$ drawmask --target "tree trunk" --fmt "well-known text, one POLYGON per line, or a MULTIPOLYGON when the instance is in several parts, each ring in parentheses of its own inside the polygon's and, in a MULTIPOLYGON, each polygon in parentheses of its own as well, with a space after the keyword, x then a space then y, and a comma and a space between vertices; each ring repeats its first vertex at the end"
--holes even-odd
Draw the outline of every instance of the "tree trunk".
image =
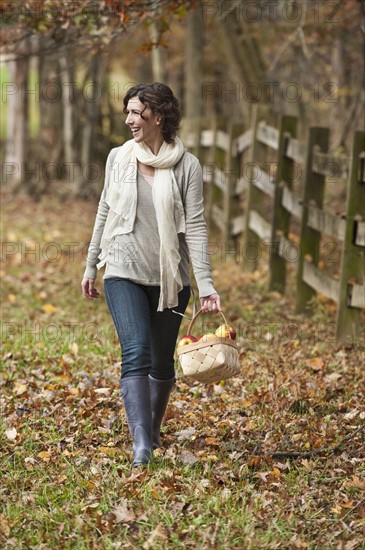
POLYGON ((60 79, 62 86, 63 122, 63 134, 64 156, 65 172, 64 176, 66 180, 70 185, 70 189, 74 192, 79 190, 81 176, 81 171, 77 153, 75 149, 76 137, 75 133, 76 119, 74 111, 75 99, 75 92, 73 64, 72 58, 69 49, 65 47, 60 56, 59 62, 60 64, 60 79))
MULTIPOLYGON (((7 134, 5 148, 5 155, 2 181, 6 184, 10 184, 18 187, 24 183, 24 179, 28 133, 28 99, 26 94, 29 69, 29 58, 26 52, 26 57, 21 57, 21 52, 19 52, 19 59, 9 60, 7 64, 9 72, 9 82, 6 84, 7 88, 6 100, 7 106, 7 134)), ((23 51, 25 46, 19 49, 23 51)))
POLYGON ((89 195, 88 190, 88 185, 94 181, 96 174, 96 170, 95 159, 97 155, 98 129, 101 133, 101 110, 102 100, 106 90, 107 61, 104 55, 99 52, 92 57, 90 75, 91 85, 84 87, 83 96, 85 111, 85 119, 81 139, 81 167, 82 175, 78 192, 80 196, 89 195))
POLYGON ((39 158, 42 170, 40 178, 36 178, 30 185, 31 194, 40 195, 44 189, 54 182, 63 178, 64 174, 64 167, 62 163, 63 139, 63 115, 62 92, 62 84, 60 78, 59 62, 57 53, 46 55, 42 54, 43 48, 41 47, 40 54, 39 71, 40 93, 40 145, 39 158))
POLYGON ((159 38, 159 34, 156 23, 154 21, 150 27, 150 37, 152 42, 151 59, 152 72, 153 80, 157 82, 165 83, 167 78, 167 69, 166 65, 167 59, 167 54, 165 49, 160 45, 158 45, 159 38))
MULTIPOLYGON (((234 11, 225 13, 224 11, 219 24, 220 36, 225 52, 229 71, 232 79, 231 83, 222 82, 218 91, 223 101, 229 100, 237 103, 237 107, 240 108, 244 123, 248 127, 252 121, 250 121, 251 111, 250 106, 254 103, 263 103, 268 102, 268 92, 267 88, 264 84, 266 79, 266 70, 259 42, 255 38, 251 36, 249 24, 243 19, 237 20, 234 11)), ((224 2, 221 9, 226 9, 224 2)))
POLYGON ((74 140, 73 123, 73 93, 72 84, 73 80, 70 68, 69 54, 65 49, 59 58, 60 66, 60 78, 62 85, 63 123, 64 156, 65 163, 72 164, 74 161, 74 155, 73 144, 74 140))
POLYGON ((330 149, 334 151, 339 149, 348 151, 350 147, 349 136, 355 129, 361 127, 362 114, 364 102, 363 81, 363 76, 361 72, 356 70, 349 61, 349 52, 346 51, 348 36, 347 31, 343 31, 334 41, 332 52, 332 74, 336 75, 336 81, 326 85, 327 98, 331 99, 330 119, 332 122, 331 143, 330 149))
POLYGON ((186 138, 187 134, 193 133, 194 137, 194 142, 193 151, 198 154, 200 127, 200 119, 202 112, 202 63, 203 41, 203 31, 201 17, 201 6, 202 2, 199 0, 196 3, 196 9, 189 11, 187 18, 187 28, 185 58, 185 75, 186 79, 184 109, 185 126, 182 138, 186 138))
POLYGON ((197 1, 196 9, 189 12, 187 16, 187 28, 186 43, 185 60, 186 80, 185 103, 185 116, 189 119, 201 116, 202 98, 202 62, 203 40, 203 33, 201 17, 201 8, 200 10, 201 1, 197 1))

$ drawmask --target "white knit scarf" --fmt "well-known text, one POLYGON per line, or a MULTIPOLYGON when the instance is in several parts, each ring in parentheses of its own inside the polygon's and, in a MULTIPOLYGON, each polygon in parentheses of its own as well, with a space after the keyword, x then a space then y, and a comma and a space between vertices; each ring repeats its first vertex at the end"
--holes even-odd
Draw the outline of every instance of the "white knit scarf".
POLYGON ((185 222, 180 195, 173 168, 183 155, 185 149, 180 139, 175 137, 174 143, 170 144, 164 142, 156 156, 145 143, 137 143, 132 139, 125 143, 117 153, 114 164, 117 169, 117 174, 111 181, 106 197, 106 201, 116 218, 109 228, 109 238, 118 233, 118 226, 123 228, 122 233, 132 232, 136 213, 137 203, 137 159, 142 163, 155 168, 155 176, 152 188, 152 195, 157 221, 160 240, 160 297, 157 311, 162 311, 166 308, 176 307, 178 303, 178 293, 183 287, 179 267, 180 259, 178 233, 185 232, 185 222), (121 223, 117 223, 118 217, 121 223))

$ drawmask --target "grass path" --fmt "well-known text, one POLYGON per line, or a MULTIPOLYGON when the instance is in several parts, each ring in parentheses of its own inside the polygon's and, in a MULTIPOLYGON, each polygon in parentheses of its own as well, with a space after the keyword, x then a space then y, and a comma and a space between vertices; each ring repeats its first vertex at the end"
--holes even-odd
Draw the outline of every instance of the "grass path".
MULTIPOLYGON (((328 300, 315 300, 310 317, 294 315, 293 297, 267 292, 267 275, 264 260, 260 270, 250 275, 242 273, 240 266, 218 254, 212 259, 216 286, 221 293, 226 316, 237 329, 242 368, 242 375, 220 384, 206 386, 179 378, 167 412, 163 448, 156 453, 156 461, 146 469, 130 470, 130 438, 118 395, 119 371, 119 347, 104 299, 91 303, 81 297, 80 286, 86 249, 95 214, 95 205, 80 202, 64 203, 48 199, 34 205, 27 197, 3 197, 2 313, 0 462, 2 475, 0 490, 0 546, 19 549, 209 548, 226 549, 334 549, 348 550, 364 548, 365 506, 364 418, 364 340, 345 346, 337 345, 333 337, 334 309, 328 300), (324 449, 318 456, 292 459, 270 457, 271 452, 289 451, 307 452, 324 449), (334 449, 347 436, 344 445, 334 449)), ((206 331, 217 319, 212 315, 199 330, 206 331)), ((182 334, 188 324, 184 319, 182 334)))

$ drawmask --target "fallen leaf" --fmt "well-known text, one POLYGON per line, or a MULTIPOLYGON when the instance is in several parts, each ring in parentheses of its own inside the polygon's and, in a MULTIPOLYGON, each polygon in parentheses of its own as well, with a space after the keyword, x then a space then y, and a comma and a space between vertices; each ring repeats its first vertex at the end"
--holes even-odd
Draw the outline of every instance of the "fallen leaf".
POLYGON ((206 438, 205 439, 205 443, 209 445, 216 446, 220 446, 221 444, 221 440, 220 442, 219 438, 213 437, 208 437, 206 438))
POLYGON ((13 294, 9 294, 7 298, 9 299, 7 300, 11 303, 14 303, 16 300, 16 296, 13 294))
POLYGON ((351 487, 355 488, 364 489, 365 491, 365 480, 362 479, 355 475, 353 475, 350 481, 349 479, 344 485, 346 487, 351 487))
POLYGON ((68 478, 66 475, 62 475, 57 479, 56 483, 58 484, 62 484, 69 479, 68 478))
POLYGON ((156 500, 160 500, 161 498, 161 494, 157 489, 156 487, 151 487, 150 490, 150 495, 156 500))
POLYGON ((112 512, 115 516, 115 522, 118 523, 125 523, 132 522, 134 521, 136 517, 134 511, 128 506, 128 502, 126 499, 122 499, 119 504, 115 506, 112 512))
POLYGON ((14 387, 14 391, 16 394, 17 395, 21 395, 26 392, 28 388, 26 385, 19 382, 15 382, 14 387))
POLYGON ((41 310, 47 314, 52 315, 58 311, 58 308, 52 304, 48 303, 46 304, 44 304, 41 308, 41 310))
POLYGON ((99 501, 97 501, 89 503, 81 508, 82 512, 83 511, 93 510, 99 507, 100 503, 99 501))
POLYGON ((339 515, 341 514, 342 510, 341 506, 339 504, 335 504, 335 506, 330 509, 331 512, 336 514, 339 515))
POLYGON ((346 542, 344 548, 344 550, 351 550, 355 548, 361 548, 361 544, 363 543, 363 540, 358 539, 354 539, 346 542))
POLYGON ((269 472, 258 472, 253 476, 261 480, 266 483, 267 481, 267 477, 269 474, 269 472))
POLYGON ((352 410, 345 414, 344 417, 347 420, 352 420, 359 414, 359 410, 357 409, 352 409, 352 410))
POLYGON ((260 466, 262 461, 262 457, 256 455, 249 457, 248 464, 247 462, 248 467, 255 467, 255 468, 260 466))
POLYGON ((301 463, 306 470, 310 471, 314 468, 312 468, 312 464, 309 460, 305 459, 303 459, 302 458, 301 463))
POLYGON ((306 366, 310 367, 313 370, 318 371, 322 370, 324 366, 324 362, 322 358, 318 357, 314 357, 316 358, 312 358, 306 361, 306 366))
POLYGON ((17 432, 16 428, 12 428, 10 429, 5 431, 5 433, 6 437, 11 441, 13 441, 15 440, 17 436, 17 432))
POLYGON ((78 355, 79 346, 78 345, 76 342, 72 342, 69 347, 70 347, 70 350, 73 355, 76 356, 78 355))
POLYGON ((193 465, 194 464, 200 460, 189 451, 187 450, 183 450, 180 454, 180 459, 183 464, 193 465))
POLYGON ((325 382, 329 383, 333 383, 342 378, 342 375, 338 373, 334 372, 326 376, 325 377, 325 382))
POLYGON ((8 521, 5 517, 4 515, 0 514, 0 532, 3 533, 4 536, 7 537, 10 535, 10 526, 8 521))
POLYGON ((195 428, 186 428, 188 429, 180 430, 182 431, 176 433, 176 434, 178 441, 182 441, 189 438, 195 434, 195 428))
POLYGON ((42 451, 37 454, 37 457, 46 462, 49 462, 51 458, 51 453, 48 451, 42 451))
POLYGON ((205 455, 207 456, 201 459, 207 461, 209 461, 210 460, 215 462, 219 460, 218 459, 217 455, 213 454, 207 454, 209 455, 205 455))
POLYGON ((112 389, 103 387, 104 388, 98 388, 94 389, 94 392, 101 395, 106 395, 110 393, 111 390, 112 389))
POLYGON ((116 452, 116 450, 117 449, 104 446, 100 446, 98 450, 103 453, 109 456, 114 456, 116 452))
POLYGON ((70 381, 70 376, 66 374, 61 374, 56 377, 59 379, 59 380, 64 382, 67 383, 70 381))
POLYGON ((290 470, 289 464, 287 463, 276 462, 274 466, 280 470, 287 471, 285 470, 290 470))

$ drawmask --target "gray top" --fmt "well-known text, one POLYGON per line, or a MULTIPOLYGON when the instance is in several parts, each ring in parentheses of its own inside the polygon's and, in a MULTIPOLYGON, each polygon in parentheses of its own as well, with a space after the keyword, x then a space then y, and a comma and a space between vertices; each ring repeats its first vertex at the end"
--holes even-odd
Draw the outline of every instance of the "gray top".
MULTIPOLYGON (((156 216, 152 196, 152 185, 138 171, 137 184, 137 210, 132 233, 117 235, 111 242, 104 278, 117 277, 123 277, 140 284, 155 286, 160 286, 160 241, 156 216)), ((183 285, 190 285, 189 270, 189 259, 187 246, 183 234, 179 234, 179 251, 181 258, 179 268, 182 279, 183 285)))
MULTIPOLYGON (((181 159, 173 168, 183 203, 186 223, 186 233, 178 233, 179 243, 179 250, 181 257, 180 268, 183 284, 189 284, 188 256, 190 258, 200 297, 208 296, 216 292, 212 281, 206 224, 204 216, 202 170, 198 159, 186 150, 181 159)), ((118 235, 111 244, 104 277, 120 276, 149 285, 158 285, 160 281, 159 266, 159 238, 155 213, 152 200, 152 191, 143 177, 139 176, 137 181, 138 193, 138 199, 136 217, 132 232, 124 235, 118 235)), ((95 279, 97 274, 98 257, 101 251, 100 246, 101 238, 110 206, 105 201, 103 190, 99 203, 86 263, 85 277, 95 279)), ((119 148, 113 148, 109 155, 106 170, 104 191, 108 181, 116 154, 119 148)))

